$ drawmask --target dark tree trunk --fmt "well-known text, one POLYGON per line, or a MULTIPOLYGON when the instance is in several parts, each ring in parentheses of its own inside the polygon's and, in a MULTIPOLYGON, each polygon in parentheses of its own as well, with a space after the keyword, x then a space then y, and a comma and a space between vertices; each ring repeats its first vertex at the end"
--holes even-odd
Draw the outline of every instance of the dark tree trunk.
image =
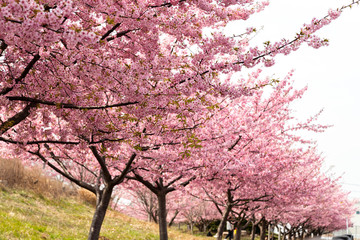
POLYGON ((235 227, 236 229, 236 233, 234 237, 234 240, 241 240, 241 233, 242 229, 241 224, 240 222, 237 222, 235 227))
POLYGON ((164 191, 159 191, 157 194, 158 201, 159 207, 158 209, 159 213, 158 219, 159 221, 159 226, 160 240, 168 240, 167 226, 166 217, 167 213, 166 208, 166 192, 164 191))
MULTIPOLYGON (((141 176, 139 175, 134 171, 133 170, 134 177, 128 177, 128 178, 139 181, 141 183, 156 195, 158 200, 158 222, 159 226, 160 240, 168 240, 167 226, 166 215, 167 217, 166 202, 166 195, 171 192, 177 190, 173 187, 169 186, 173 184, 178 181, 182 179, 183 176, 178 176, 175 180, 171 181, 171 184, 164 186, 162 177, 157 180, 156 180, 154 184, 146 180, 141 176)), ((193 177, 179 184, 180 185, 184 187, 188 185, 195 177, 193 177)))
POLYGON ((206 232, 207 230, 207 228, 209 224, 208 223, 204 223, 203 226, 203 231, 201 232, 206 232))
POLYGON ((222 240, 222 236, 226 225, 226 222, 227 220, 232 207, 231 205, 228 205, 223 213, 223 215, 219 226, 217 232, 217 240, 222 240))
POLYGON ((265 240, 266 235, 266 231, 267 223, 265 219, 262 219, 259 225, 260 229, 260 240, 265 240))
POLYGON ((206 228, 204 226, 206 225, 202 222, 198 221, 194 223, 194 226, 198 228, 197 229, 200 231, 198 232, 204 232, 206 228))
MULTIPOLYGON (((242 230, 246 229, 251 222, 251 221, 249 218, 243 226, 242 223, 246 218, 246 214, 243 214, 241 218, 240 216, 235 224, 236 232, 236 233, 234 237, 235 240, 241 240, 241 234, 242 230)), ((238 215, 241 216, 241 214, 238 215)))
POLYGON ((255 240, 256 228, 256 226, 255 219, 252 223, 251 238, 251 240, 255 240))
POLYGON ((169 223, 168 224, 168 225, 170 228, 173 224, 176 218, 179 213, 179 212, 180 211, 176 210, 173 217, 171 219, 169 223))
POLYGON ((99 238, 101 227, 105 217, 107 209, 109 205, 111 198, 112 193, 113 191, 113 187, 106 186, 101 192, 100 190, 98 194, 97 195, 97 200, 95 212, 93 216, 93 217, 88 237, 88 240, 98 240, 99 238))
POLYGON ((304 238, 304 230, 302 227, 300 234, 300 239, 303 240, 304 238))
POLYGON ((268 239, 271 240, 269 239, 274 239, 274 226, 271 224, 269 224, 269 229, 270 235, 268 239))
POLYGON ((282 240, 286 240, 287 234, 289 233, 285 232, 285 229, 282 235, 282 240))

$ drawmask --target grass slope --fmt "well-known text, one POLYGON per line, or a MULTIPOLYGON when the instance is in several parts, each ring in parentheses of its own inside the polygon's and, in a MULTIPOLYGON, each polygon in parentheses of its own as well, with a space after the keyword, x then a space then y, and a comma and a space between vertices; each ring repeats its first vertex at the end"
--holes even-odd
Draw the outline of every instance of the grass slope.
MULTIPOLYGON (((0 240, 27 239, 27 240, 50 239, 72 240, 79 239, 86 239, 90 225, 94 208, 88 205, 80 203, 73 199, 49 199, 26 191, 0 188, 0 240)), ((123 215, 115 211, 109 210, 106 216, 100 236, 107 237, 102 239, 119 240, 154 240, 159 239, 158 232, 158 225, 140 221, 123 215)), ((174 229, 169 229, 169 238, 173 240, 193 240, 210 239, 205 237, 198 237, 182 233, 174 229)))

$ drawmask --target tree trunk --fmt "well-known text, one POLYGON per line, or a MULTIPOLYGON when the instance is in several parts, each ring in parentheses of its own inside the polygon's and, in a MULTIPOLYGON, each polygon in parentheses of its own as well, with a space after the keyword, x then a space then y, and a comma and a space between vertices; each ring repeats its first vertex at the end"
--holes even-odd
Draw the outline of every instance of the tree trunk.
POLYGON ((266 234, 266 228, 267 224, 265 219, 262 219, 259 225, 260 229, 260 240, 265 240, 266 234))
POLYGON ((234 237, 234 240, 241 240, 241 233, 242 229, 241 224, 242 223, 238 222, 235 224, 236 228, 236 233, 234 237))
POLYGON ((227 206, 223 214, 222 219, 218 228, 217 233, 217 240, 222 240, 222 236, 224 231, 225 225, 226 227, 226 222, 227 220, 232 207, 231 206, 227 206))
POLYGON ((285 229, 282 235, 282 240, 286 240, 287 232, 286 234, 285 229))
POLYGON ((97 200, 95 212, 93 216, 93 217, 88 237, 88 240, 98 240, 99 238, 101 227, 105 217, 107 209, 109 205, 111 198, 112 193, 113 191, 113 187, 106 186, 104 189, 97 194, 97 200))
POLYGON ((207 231, 208 223, 204 223, 203 226, 203 232, 206 232, 207 231))
POLYGON ((251 238, 251 240, 255 240, 256 228, 255 219, 252 223, 251 238))
POLYGON ((174 222, 176 218, 179 213, 179 212, 180 211, 176 210, 173 217, 172 218, 169 223, 168 226, 171 227, 174 222))
POLYGON ((114 204, 113 209, 116 210, 118 203, 120 199, 121 198, 117 198, 117 199, 114 204))
POLYGON ((304 230, 302 227, 300 234, 300 239, 303 240, 304 238, 304 230))
POLYGON ((235 225, 236 229, 236 233, 234 237, 235 240, 241 240, 241 234, 242 230, 246 229, 251 222, 251 221, 249 218, 246 223, 247 224, 242 225, 243 220, 247 219, 245 217, 246 215, 244 214, 243 216, 239 218, 235 225))
POLYGON ((278 234, 278 240, 281 240, 281 233, 282 235, 281 231, 281 227, 279 225, 275 226, 277 227, 279 233, 278 234))
POLYGON ((160 240, 168 240, 167 226, 166 217, 167 214, 166 209, 166 192, 164 191, 159 191, 157 194, 159 209, 158 207, 159 214, 158 218, 159 222, 158 221, 159 225, 160 240))

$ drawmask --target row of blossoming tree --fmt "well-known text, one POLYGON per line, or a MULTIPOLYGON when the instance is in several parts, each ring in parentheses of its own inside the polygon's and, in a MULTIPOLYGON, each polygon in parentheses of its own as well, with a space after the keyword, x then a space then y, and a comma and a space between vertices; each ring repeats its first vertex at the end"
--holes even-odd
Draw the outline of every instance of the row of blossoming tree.
MULTIPOLYGON (((294 133, 298 130, 321 131, 327 127, 315 124, 316 116, 304 122, 295 121, 288 105, 304 92, 292 90, 290 75, 281 81, 260 77, 260 68, 272 66, 277 55, 294 52, 304 43, 316 48, 327 45, 329 41, 317 37, 315 33, 340 15, 343 10, 359 2, 355 1, 336 10, 331 10, 322 18, 313 20, 298 30, 293 39, 285 39, 255 47, 249 45, 255 29, 247 28, 242 35, 228 37, 222 31, 229 21, 240 20, 245 21, 253 14, 266 8, 268 1, 239 0, 104 0, 100 1, 86 0, 61 1, 45 0, 1 0, 0 12, 0 140, 26 161, 40 161, 58 174, 97 195, 97 204, 87 239, 97 239, 115 187, 120 186, 132 188, 140 183, 156 195, 160 239, 167 240, 167 195, 174 192, 188 193, 203 200, 211 200, 222 215, 219 231, 221 237, 226 219, 240 219, 244 214, 270 221, 302 222, 324 224, 320 219, 308 219, 322 201, 318 191, 334 194, 341 199, 340 194, 332 190, 336 184, 319 173, 321 159, 312 143, 294 133), (239 78, 237 74, 246 68, 253 72, 246 77, 239 78), (301 218, 291 212, 309 209, 301 218)), ((347 213, 348 203, 342 211, 347 213)))
MULTIPOLYGON (((164 189, 164 194, 169 193, 166 212, 168 225, 171 225, 177 216, 177 221, 186 221, 193 228, 194 224, 203 229, 211 220, 221 219, 217 234, 220 240, 227 220, 238 229, 236 239, 240 239, 241 229, 246 228, 250 222, 253 227, 259 225, 261 232, 261 239, 265 239, 265 234, 269 225, 282 227, 283 237, 302 237, 312 233, 318 234, 344 228, 353 211, 352 202, 347 199, 347 194, 340 189, 338 180, 327 176, 320 171, 323 161, 313 142, 297 136, 295 132, 302 130, 320 132, 328 127, 315 123, 317 115, 303 122, 293 120, 289 103, 301 97, 306 89, 298 91, 292 89, 292 85, 289 76, 273 87, 270 93, 259 89, 251 95, 238 98, 219 110, 219 116, 213 117, 200 129, 196 129, 198 138, 192 144, 199 144, 185 160, 175 154, 173 159, 167 153, 167 158, 172 162, 183 162, 178 166, 168 163, 140 169, 136 169, 126 178, 138 181, 126 183, 131 204, 127 207, 122 209, 125 213, 157 222, 161 220, 159 215, 165 207, 160 204, 161 196, 155 189, 164 189), (152 172, 158 170, 158 176, 150 174, 145 179, 146 173, 140 171, 152 172), (184 172, 179 172, 179 168, 184 168, 184 172), (138 184, 143 183, 145 188, 138 184), (189 160, 192 164, 187 166, 189 160)), ((128 192, 122 189, 122 193, 128 192)))

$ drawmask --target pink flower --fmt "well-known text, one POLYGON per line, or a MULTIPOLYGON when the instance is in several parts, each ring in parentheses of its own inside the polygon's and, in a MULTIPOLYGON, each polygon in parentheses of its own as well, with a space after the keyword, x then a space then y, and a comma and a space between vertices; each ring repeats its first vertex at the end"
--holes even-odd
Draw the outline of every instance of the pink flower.
POLYGON ((46 58, 46 57, 50 56, 50 52, 48 51, 44 48, 40 48, 39 50, 39 54, 42 58, 46 58))
POLYGON ((328 13, 331 18, 331 19, 335 19, 339 17, 341 13, 341 12, 342 11, 338 10, 329 9, 328 13))
POLYGON ((275 64, 275 63, 274 59, 265 59, 264 64, 265 67, 270 67, 275 64))

